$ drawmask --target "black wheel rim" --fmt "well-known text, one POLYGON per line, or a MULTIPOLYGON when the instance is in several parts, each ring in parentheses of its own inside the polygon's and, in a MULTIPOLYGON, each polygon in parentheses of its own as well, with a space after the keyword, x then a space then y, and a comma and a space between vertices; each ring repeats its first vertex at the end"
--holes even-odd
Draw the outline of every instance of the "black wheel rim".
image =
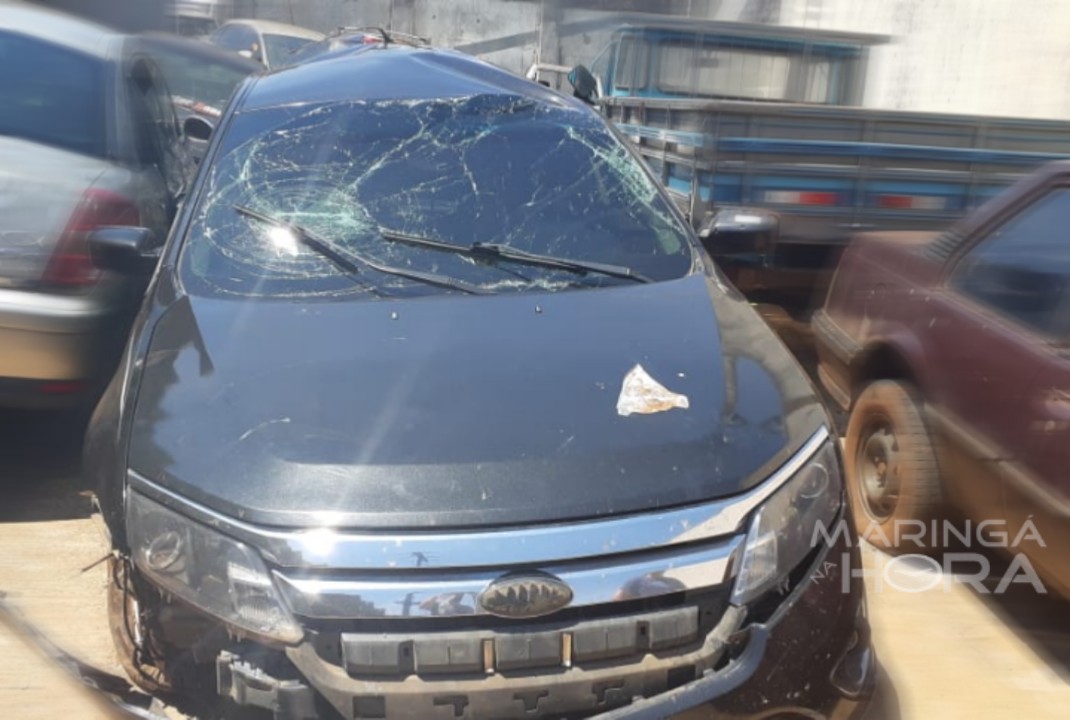
POLYGON ((896 509, 900 494, 901 452, 894 426, 887 417, 875 417, 865 425, 861 434, 855 460, 858 489, 867 513, 876 520, 883 521, 892 516, 896 509))

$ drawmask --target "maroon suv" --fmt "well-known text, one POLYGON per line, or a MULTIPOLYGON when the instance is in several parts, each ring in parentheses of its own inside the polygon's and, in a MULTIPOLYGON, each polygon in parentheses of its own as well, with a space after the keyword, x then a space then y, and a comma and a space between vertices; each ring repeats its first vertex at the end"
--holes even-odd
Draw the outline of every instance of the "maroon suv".
POLYGON ((877 545, 905 550, 948 542, 944 518, 963 515, 972 525, 971 540, 986 534, 991 543, 1022 552, 1047 586, 1070 595, 1070 389, 1070 161, 1049 164, 1012 187, 943 234, 881 233, 862 235, 845 251, 823 308, 813 318, 821 382, 849 415, 845 454, 850 493, 859 530, 877 545))

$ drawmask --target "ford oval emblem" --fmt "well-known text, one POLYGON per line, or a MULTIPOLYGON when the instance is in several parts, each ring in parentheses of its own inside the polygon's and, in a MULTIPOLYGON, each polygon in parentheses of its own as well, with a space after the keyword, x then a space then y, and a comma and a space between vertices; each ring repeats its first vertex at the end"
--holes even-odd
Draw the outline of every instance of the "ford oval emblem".
POLYGON ((489 614, 504 618, 523 619, 548 615, 565 607, 571 602, 573 595, 571 588, 563 581, 551 575, 543 573, 524 573, 503 576, 491 582, 480 594, 478 599, 480 607, 489 614))

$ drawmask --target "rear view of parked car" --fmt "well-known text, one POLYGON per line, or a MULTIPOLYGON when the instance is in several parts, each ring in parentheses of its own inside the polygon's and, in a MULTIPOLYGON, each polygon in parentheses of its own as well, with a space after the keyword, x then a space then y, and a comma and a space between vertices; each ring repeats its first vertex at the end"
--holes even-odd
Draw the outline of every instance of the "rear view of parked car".
MULTIPOLYGON (((993 538, 984 540, 1028 558, 1019 579, 1037 578, 1037 585, 1070 594, 1070 463, 1070 248, 1065 237, 1070 218, 1070 163, 1059 162, 1035 172, 944 233, 882 233, 859 237, 843 256, 823 310, 813 319, 822 382, 849 414, 845 451, 851 497, 860 532, 877 545, 916 553, 943 546, 950 535, 941 522, 967 520, 974 529, 985 523, 993 538)), ((974 546, 981 541, 976 530, 962 530, 958 531, 974 546)))
MULTIPOLYGON (((628 146, 584 103, 460 54, 380 42, 343 58, 251 77, 234 96, 166 248, 123 364, 98 407, 85 441, 85 469, 98 491, 113 545, 109 602, 117 650, 129 672, 143 687, 229 701, 272 710, 277 718, 663 718, 694 707, 701 717, 859 717, 872 707, 877 680, 854 539, 844 501, 839 454, 827 414, 799 367, 745 300, 724 282, 682 217, 628 146)), ((98 233, 114 247, 127 234, 98 233)))
POLYGON ((210 36, 210 41, 220 47, 238 53, 259 63, 269 69, 285 66, 290 63, 290 56, 311 43, 323 40, 324 34, 305 28, 272 21, 248 19, 235 19, 224 24, 210 36))
POLYGON ((122 225, 147 227, 156 243, 163 241, 188 176, 189 164, 167 89, 153 61, 135 41, 95 25, 21 3, 1 3, 0 8, 0 218, 0 405, 50 406, 68 404, 89 393, 122 340, 124 320, 138 304, 138 282, 100 272, 91 260, 87 237, 96 227, 122 225))

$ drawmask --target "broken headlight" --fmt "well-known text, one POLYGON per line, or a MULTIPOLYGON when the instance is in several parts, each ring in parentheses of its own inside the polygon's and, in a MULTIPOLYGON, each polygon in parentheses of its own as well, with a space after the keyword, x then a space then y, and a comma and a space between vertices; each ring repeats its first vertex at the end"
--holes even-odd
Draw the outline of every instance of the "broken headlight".
POLYGON ((742 560, 732 597, 733 602, 741 605, 751 602, 784 580, 810 553, 824 537, 832 536, 835 529, 831 526, 838 516, 842 503, 843 488, 839 458, 832 443, 825 443, 794 476, 762 505, 750 524, 742 560))
POLYGON ((191 520, 135 492, 128 495, 127 532, 133 559, 138 569, 157 586, 197 607, 238 630, 290 644, 301 641, 303 633, 278 595, 264 562, 252 548, 191 520))

